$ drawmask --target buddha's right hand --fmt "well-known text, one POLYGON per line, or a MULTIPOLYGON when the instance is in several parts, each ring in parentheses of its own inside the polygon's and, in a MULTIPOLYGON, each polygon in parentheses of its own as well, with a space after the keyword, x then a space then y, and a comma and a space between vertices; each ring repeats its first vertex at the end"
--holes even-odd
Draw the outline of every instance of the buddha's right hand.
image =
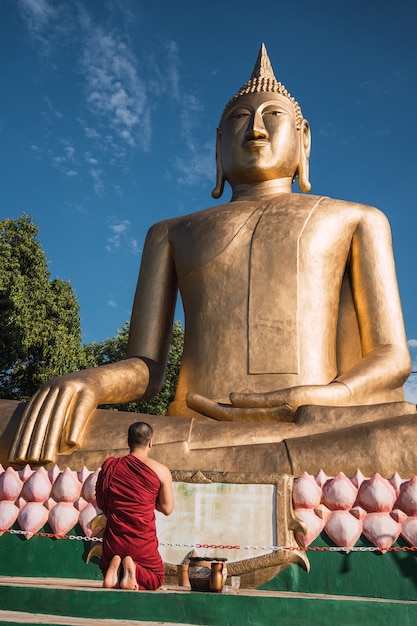
POLYGON ((65 428, 65 442, 69 445, 74 445, 78 443, 88 419, 98 404, 99 395, 96 382, 91 374, 91 370, 84 370, 53 379, 44 384, 34 395, 29 402, 20 420, 9 455, 9 461, 26 461, 47 462, 56 460, 61 438, 65 428))

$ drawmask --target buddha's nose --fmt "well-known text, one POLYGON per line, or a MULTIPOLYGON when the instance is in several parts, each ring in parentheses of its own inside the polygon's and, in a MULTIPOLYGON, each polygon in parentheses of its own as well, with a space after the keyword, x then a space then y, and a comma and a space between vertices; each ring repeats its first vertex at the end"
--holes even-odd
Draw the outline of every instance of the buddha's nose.
POLYGON ((265 127, 262 116, 259 112, 255 112, 251 117, 245 134, 245 139, 246 141, 254 139, 264 139, 268 138, 268 133, 265 127))

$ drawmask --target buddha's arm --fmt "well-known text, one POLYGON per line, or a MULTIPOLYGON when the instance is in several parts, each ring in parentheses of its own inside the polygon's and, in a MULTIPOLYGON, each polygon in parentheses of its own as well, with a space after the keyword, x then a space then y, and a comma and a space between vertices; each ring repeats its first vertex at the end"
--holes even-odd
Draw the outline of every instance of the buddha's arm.
POLYGON ((127 357, 138 357, 145 360, 149 368, 150 375, 149 384, 140 399, 145 399, 155 396, 160 390, 164 382, 178 287, 175 265, 169 240, 166 222, 162 222, 153 226, 148 233, 142 255, 141 266, 131 317, 130 330, 127 352, 127 357))
POLYGON ((144 248, 143 257, 133 309, 127 359, 120 362, 72 373, 53 379, 42 386, 29 402, 19 424, 9 456, 10 460, 51 461, 55 460, 61 436, 65 428, 65 442, 70 445, 79 444, 85 425, 98 404, 123 403, 151 397, 158 391, 163 382, 175 303, 176 285, 170 248, 167 238, 165 225, 158 225, 149 232, 144 248))
POLYGON ((392 250, 390 227, 385 216, 377 210, 366 207, 353 237, 351 261, 351 278, 352 290, 360 331, 363 359, 355 366, 336 380, 348 386, 354 399, 360 402, 366 398, 366 394, 381 390, 391 390, 402 386, 411 371, 411 363, 406 341, 402 312, 392 250))

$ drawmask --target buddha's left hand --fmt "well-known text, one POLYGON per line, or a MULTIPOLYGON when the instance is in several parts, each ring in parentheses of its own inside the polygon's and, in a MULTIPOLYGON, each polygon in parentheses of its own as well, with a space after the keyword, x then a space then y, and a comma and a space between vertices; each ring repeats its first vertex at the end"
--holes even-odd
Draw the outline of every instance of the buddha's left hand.
POLYGON ((217 420, 226 421, 249 422, 269 422, 274 421, 279 422, 292 421, 295 412, 298 407, 304 405, 324 405, 333 406, 351 404, 351 395, 348 387, 341 383, 334 382, 328 385, 304 385, 266 393, 230 393, 230 405, 218 403, 203 396, 191 393, 187 394, 187 405, 202 414, 217 420))

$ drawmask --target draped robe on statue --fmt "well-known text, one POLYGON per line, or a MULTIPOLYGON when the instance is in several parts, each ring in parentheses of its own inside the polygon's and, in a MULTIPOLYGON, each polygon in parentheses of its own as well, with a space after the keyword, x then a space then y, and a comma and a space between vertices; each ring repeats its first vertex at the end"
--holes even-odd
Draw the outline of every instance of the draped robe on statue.
MULTIPOLYGON (((154 237, 148 244, 157 251, 149 257, 159 272, 160 248, 170 249, 185 310, 186 335, 177 391, 168 413, 172 416, 191 417, 199 415, 186 404, 186 393, 197 393, 221 403, 229 403, 229 392, 266 392, 303 385, 326 385, 358 363, 363 355, 350 281, 351 243, 358 226, 368 212, 380 214, 376 209, 320 196, 284 193, 263 202, 238 200, 187 216, 156 224, 154 237)), ((365 404, 404 400, 402 388, 368 392, 365 404)), ((149 292, 141 286, 141 310, 134 323, 150 314, 145 303, 156 301, 152 288, 161 281, 156 273, 149 282, 149 292)), ((136 354, 148 354, 142 344, 136 354)))
POLYGON ((159 478, 152 469, 133 455, 129 455, 119 458, 110 458, 105 461, 97 481, 96 492, 98 506, 102 509, 107 518, 100 569, 105 573, 113 556, 119 555, 122 559, 126 556, 131 556, 136 566, 136 576, 139 589, 157 589, 163 583, 164 571, 162 560, 158 551, 158 542, 156 534, 155 506, 160 486, 159 478))

